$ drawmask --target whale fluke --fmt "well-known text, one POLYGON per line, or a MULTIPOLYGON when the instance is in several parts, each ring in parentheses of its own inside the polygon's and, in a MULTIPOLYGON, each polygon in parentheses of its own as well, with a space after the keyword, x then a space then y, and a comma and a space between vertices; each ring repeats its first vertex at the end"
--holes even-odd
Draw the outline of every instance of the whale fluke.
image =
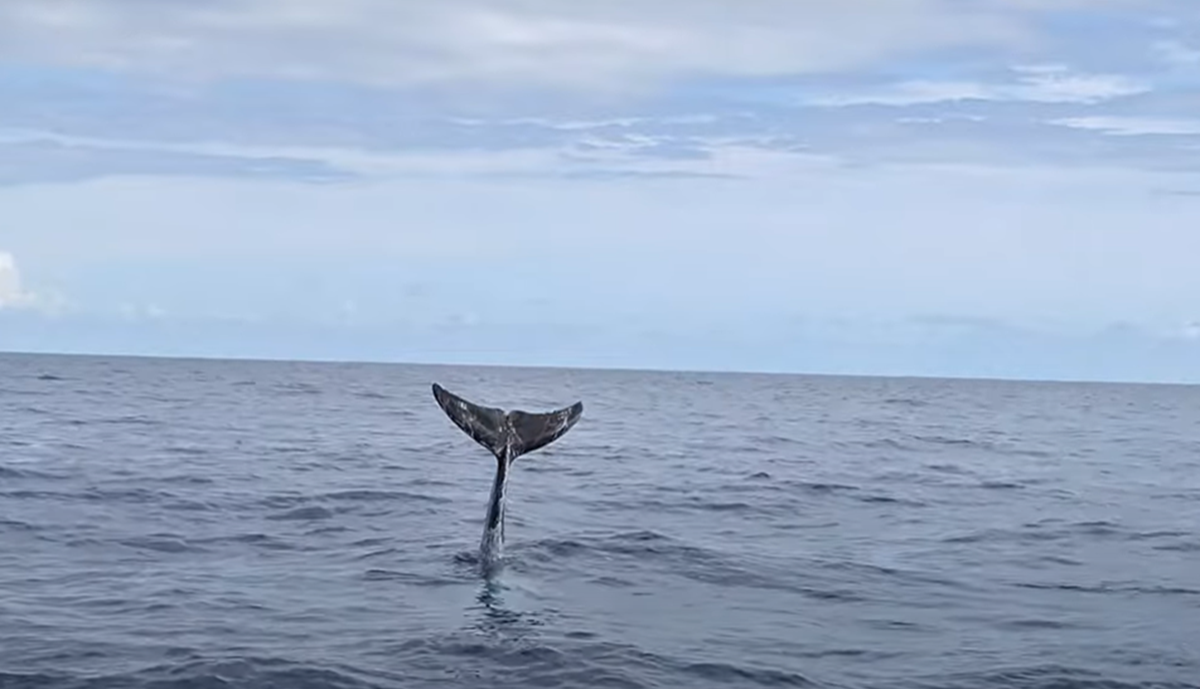
POLYGON ((551 412, 533 413, 516 410, 508 411, 476 404, 453 394, 434 382, 432 386, 434 396, 439 406, 459 428, 478 443, 489 450, 497 459, 496 470, 480 545, 481 564, 486 574, 494 573, 501 562, 504 538, 504 519, 507 481, 510 466, 516 458, 544 447, 562 436, 575 425, 582 415, 583 406, 581 402, 551 412))
POLYGON ((583 409, 582 402, 577 402, 570 406, 544 413, 534 413, 515 410, 506 412, 502 409, 476 404, 450 392, 435 382, 432 387, 436 401, 449 418, 466 434, 491 452, 499 460, 505 459, 510 462, 520 456, 537 450, 550 444, 570 430, 581 417, 583 409))

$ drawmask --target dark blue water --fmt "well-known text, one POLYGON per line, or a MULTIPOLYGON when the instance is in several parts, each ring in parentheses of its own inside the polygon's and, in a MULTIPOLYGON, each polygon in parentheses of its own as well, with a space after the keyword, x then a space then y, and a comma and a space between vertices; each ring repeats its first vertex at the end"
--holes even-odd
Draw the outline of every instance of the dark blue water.
POLYGON ((1200 686, 1200 388, 1102 385, 9 356, 0 356, 0 688, 463 687, 759 687, 1100 688, 1200 686), (489 586, 470 564, 481 530, 494 461, 441 414, 428 391, 433 380, 481 403, 541 410, 583 399, 585 418, 557 444, 519 460, 510 483, 507 570, 489 586))

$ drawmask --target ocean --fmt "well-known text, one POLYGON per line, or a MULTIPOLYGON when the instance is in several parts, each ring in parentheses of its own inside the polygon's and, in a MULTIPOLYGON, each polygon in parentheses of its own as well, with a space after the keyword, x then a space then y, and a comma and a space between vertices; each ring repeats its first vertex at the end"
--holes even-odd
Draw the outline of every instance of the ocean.
POLYGON ((313 363, 1 355, 0 365, 0 689, 137 689, 521 687, 761 687, 1134 689, 1200 687, 1200 387, 313 363), (509 488, 506 570, 485 581, 473 566, 495 461, 446 419, 429 392, 434 381, 478 403, 540 411, 583 400, 584 419, 554 445, 516 460, 509 488))

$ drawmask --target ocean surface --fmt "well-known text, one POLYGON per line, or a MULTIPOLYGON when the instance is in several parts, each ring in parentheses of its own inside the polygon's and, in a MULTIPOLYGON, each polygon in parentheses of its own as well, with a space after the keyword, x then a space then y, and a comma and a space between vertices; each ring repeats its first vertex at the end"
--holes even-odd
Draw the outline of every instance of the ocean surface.
POLYGON ((0 688, 279 689, 398 687, 777 687, 1102 689, 1200 687, 1200 388, 1194 387, 29 356, 1 355, 0 360, 0 688), (538 410, 584 401, 584 418, 555 445, 517 460, 510 484, 506 570, 488 583, 473 565, 495 461, 445 418, 429 392, 433 381, 482 404, 538 410))

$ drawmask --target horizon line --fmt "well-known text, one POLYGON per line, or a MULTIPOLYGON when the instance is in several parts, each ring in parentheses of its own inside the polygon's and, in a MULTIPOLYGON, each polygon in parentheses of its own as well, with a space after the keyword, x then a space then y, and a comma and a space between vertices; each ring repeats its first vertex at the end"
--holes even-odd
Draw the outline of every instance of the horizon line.
POLYGON ((159 361, 186 361, 284 364, 289 363, 334 365, 347 364, 448 368, 482 368, 553 371, 734 376, 800 377, 941 381, 1018 383, 1041 385, 1100 385, 1186 387, 1200 387, 1200 381, 1167 381, 1124 379, 1080 378, 1050 378, 1003 376, 905 374, 901 373, 887 374, 844 372, 726 369, 703 369, 586 365, 542 364, 509 364, 478 362, 440 362, 432 361, 307 357, 294 357, 160 354, 116 352, 43 351, 0 349, 0 357, 12 356, 81 358, 145 359, 159 361))

